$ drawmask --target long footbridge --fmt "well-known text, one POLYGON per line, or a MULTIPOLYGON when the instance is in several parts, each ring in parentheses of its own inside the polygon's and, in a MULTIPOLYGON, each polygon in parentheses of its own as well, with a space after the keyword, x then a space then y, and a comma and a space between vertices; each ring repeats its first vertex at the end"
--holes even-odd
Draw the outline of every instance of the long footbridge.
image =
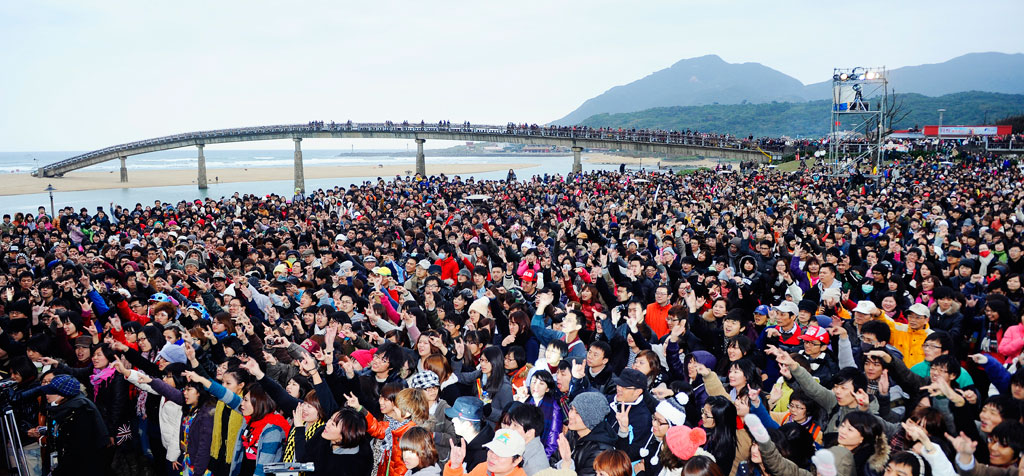
POLYGON ((198 185, 200 189, 208 188, 204 147, 209 144, 288 139, 294 140, 294 174, 295 188, 305 191, 301 144, 302 139, 320 138, 413 139, 417 143, 416 172, 425 175, 425 156, 423 147, 426 140, 443 140, 526 144, 570 147, 573 153, 572 172, 581 172, 581 153, 584 148, 620 150, 659 154, 712 157, 750 161, 758 161, 769 155, 752 142, 706 134, 665 131, 619 130, 548 126, 496 126, 465 123, 453 125, 445 122, 436 124, 382 123, 330 123, 317 121, 303 124, 259 126, 192 132, 137 141, 103 148, 40 167, 31 174, 38 177, 60 177, 69 172, 112 160, 120 160, 121 182, 128 182, 127 159, 134 155, 187 147, 197 147, 198 185))

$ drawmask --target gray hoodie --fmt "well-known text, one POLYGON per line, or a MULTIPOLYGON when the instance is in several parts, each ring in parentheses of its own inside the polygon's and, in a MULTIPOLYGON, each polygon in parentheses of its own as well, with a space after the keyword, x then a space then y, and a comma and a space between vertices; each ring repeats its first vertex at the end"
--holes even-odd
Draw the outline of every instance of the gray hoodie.
POLYGON ((532 476, 541 471, 550 467, 547 455, 543 444, 540 437, 535 437, 526 444, 523 456, 523 468, 527 476, 532 476))

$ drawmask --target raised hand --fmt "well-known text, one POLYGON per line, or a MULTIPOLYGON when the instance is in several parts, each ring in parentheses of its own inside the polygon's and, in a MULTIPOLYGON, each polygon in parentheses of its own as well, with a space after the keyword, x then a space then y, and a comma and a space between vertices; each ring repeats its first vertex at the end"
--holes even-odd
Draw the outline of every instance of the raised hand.
POLYGON ((889 394, 890 384, 888 372, 888 369, 884 369, 881 376, 878 381, 878 390, 879 394, 884 396, 889 394))
POLYGON ((249 358, 242 361, 240 367, 247 371, 251 375, 257 380, 263 379, 264 373, 260 368, 259 363, 255 359, 249 358))
POLYGON ((620 430, 629 427, 629 414, 632 407, 633 406, 620 403, 618 409, 615 413, 615 417, 618 424, 620 430))
POLYGON ((317 363, 311 355, 307 354, 303 354, 303 359, 299 363, 299 368, 308 374, 311 374, 317 370, 317 363))
POLYGON ((582 362, 576 363, 578 362, 573 361, 571 371, 572 377, 579 380, 585 377, 585 368, 582 362))
POLYGON ((875 357, 883 360, 886 364, 891 363, 892 357, 890 353, 880 350, 872 350, 865 355, 875 357))
POLYGON ((211 384, 210 380, 193 371, 187 371, 182 374, 191 382, 198 383, 202 385, 206 388, 210 388, 211 384))
POLYGON ((455 442, 449 439, 451 447, 449 461, 449 467, 457 468, 462 466, 466 455, 466 440, 460 437, 460 443, 457 447, 455 442))
POLYGON ((750 405, 748 397, 738 397, 733 403, 736 409, 737 416, 741 418, 744 417, 750 413, 750 405))
POLYGON ((865 409, 869 406, 870 400, 869 396, 864 389, 860 389, 853 394, 858 405, 861 409, 865 409))
POLYGON ((954 437, 948 433, 945 435, 947 439, 953 446, 956 450, 958 454, 958 458, 962 463, 967 464, 972 460, 977 447, 978 443, 967 436, 964 432, 960 432, 958 436, 954 437))

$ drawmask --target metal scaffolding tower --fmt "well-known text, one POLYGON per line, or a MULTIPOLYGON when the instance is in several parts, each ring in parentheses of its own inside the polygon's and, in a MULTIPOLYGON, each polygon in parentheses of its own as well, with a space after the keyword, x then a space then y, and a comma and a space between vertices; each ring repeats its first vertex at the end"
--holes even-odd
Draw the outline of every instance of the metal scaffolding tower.
POLYGON ((826 159, 826 166, 833 175, 844 175, 866 163, 878 166, 883 158, 883 139, 888 131, 887 117, 890 105, 890 93, 888 89, 887 74, 885 67, 872 68, 856 67, 854 68, 835 68, 833 76, 833 98, 830 131, 828 138, 829 154, 826 159))

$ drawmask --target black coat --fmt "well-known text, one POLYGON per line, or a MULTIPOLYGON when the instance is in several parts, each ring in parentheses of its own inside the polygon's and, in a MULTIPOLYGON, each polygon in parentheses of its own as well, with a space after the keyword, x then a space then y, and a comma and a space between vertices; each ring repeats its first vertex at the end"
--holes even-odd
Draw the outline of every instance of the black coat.
MULTIPOLYGON (((303 462, 313 462, 315 469, 312 475, 339 475, 364 476, 371 473, 374 464, 373 455, 367 438, 356 448, 343 448, 335 451, 331 444, 320 444, 320 442, 306 440, 304 431, 296 431, 295 436, 295 460, 303 462)), ((320 439, 320 435, 314 437, 320 439)))
POLYGON ((107 446, 109 439, 107 428, 96 405, 83 395, 79 394, 54 407, 48 407, 48 435, 52 435, 50 444, 57 455, 57 463, 52 472, 55 476, 87 474, 102 475, 108 473, 111 453, 107 446))
POLYGON ((119 434, 130 438, 133 433, 131 429, 134 414, 129 397, 129 384, 122 374, 116 372, 104 382, 94 387, 89 379, 93 372, 92 366, 79 369, 68 369, 86 388, 88 393, 95 404, 106 426, 108 436, 117 439, 119 434))
MULTIPOLYGON (((596 472, 593 467, 594 460, 599 453, 615 448, 616 439, 607 423, 602 421, 592 429, 590 433, 583 437, 579 437, 575 431, 570 431, 567 438, 572 451, 572 457, 576 470, 576 474, 580 476, 596 476, 596 472)), ((648 418, 648 427, 650 420, 648 418)))

